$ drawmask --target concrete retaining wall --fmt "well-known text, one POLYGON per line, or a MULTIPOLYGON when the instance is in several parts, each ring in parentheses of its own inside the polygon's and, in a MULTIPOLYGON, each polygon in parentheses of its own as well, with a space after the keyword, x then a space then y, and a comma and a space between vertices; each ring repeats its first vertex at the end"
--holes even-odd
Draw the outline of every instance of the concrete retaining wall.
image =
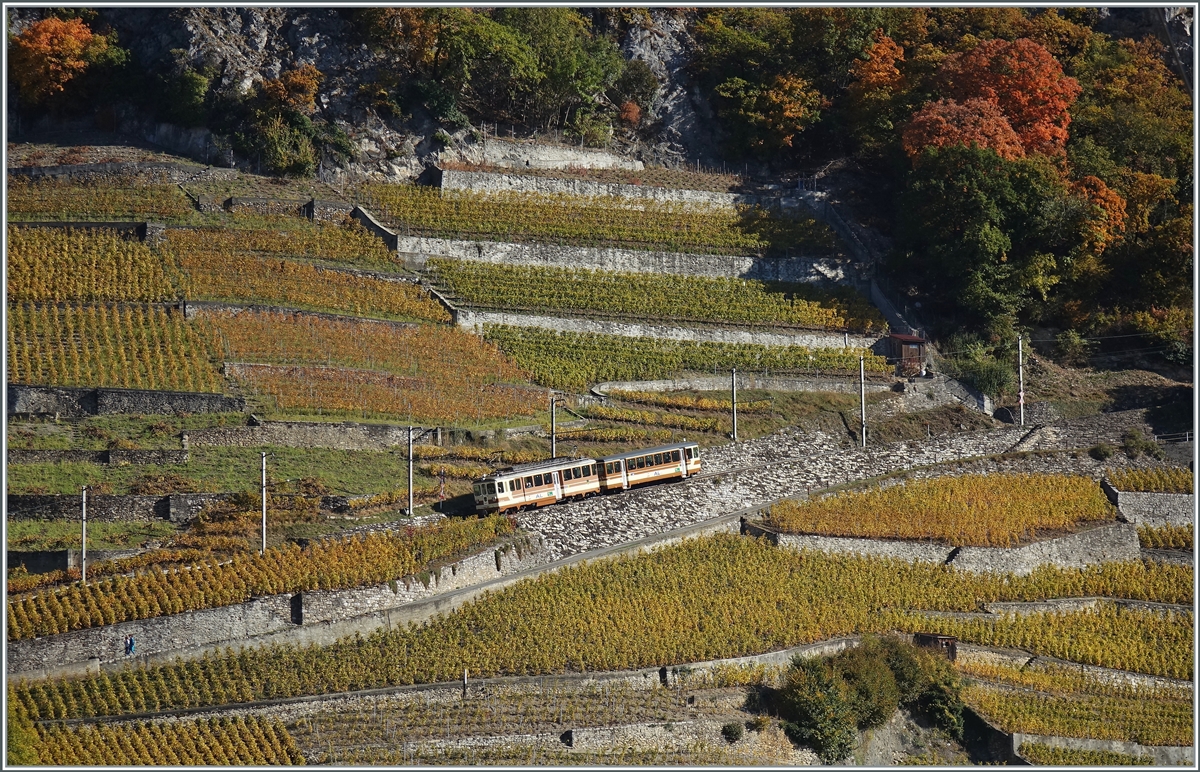
POLYGON ((367 614, 380 614, 420 600, 517 572, 537 563, 542 549, 539 539, 522 534, 426 574, 427 585, 419 575, 397 579, 394 591, 390 584, 336 591, 319 591, 265 597, 234 605, 132 621, 41 638, 8 642, 6 668, 11 679, 37 679, 88 672, 89 667, 119 669, 131 660, 141 665, 169 662, 181 653, 259 644, 266 635, 274 642, 305 643, 310 633, 323 640, 322 632, 337 628, 340 622, 367 614), (136 658, 124 657, 123 641, 131 634, 136 638, 136 658))
POLYGON ((19 414, 79 416, 133 413, 142 414, 243 412, 245 408, 245 400, 240 397, 230 397, 219 394, 104 388, 84 388, 36 386, 8 383, 7 409, 8 415, 19 414))
POLYGON ((1110 523, 1092 527, 1070 535, 1013 548, 953 547, 932 542, 920 542, 908 540, 874 539, 779 533, 758 523, 747 523, 746 530, 750 535, 766 537, 778 546, 799 550, 809 549, 832 553, 845 553, 892 558, 912 562, 923 562, 947 564, 971 573, 1008 573, 1025 576, 1044 564, 1073 569, 1109 562, 1125 562, 1139 559, 1141 555, 1136 529, 1126 523, 1110 523))
POLYGON ((1106 479, 1100 483, 1110 502, 1117 506, 1124 518, 1130 523, 1154 526, 1172 525, 1177 526, 1194 525, 1196 509, 1194 494, 1183 494, 1117 491, 1106 479))
POLYGON ((791 330, 777 327, 757 328, 709 325, 685 327, 627 321, 529 314, 504 311, 479 311, 459 308, 456 315, 457 325, 463 329, 482 334, 485 324, 540 328, 569 332, 639 337, 667 340, 681 340, 777 346, 804 346, 814 348, 841 348, 846 346, 869 349, 881 340, 878 335, 847 334, 835 331, 791 330))
POLYGON ((406 268, 421 270, 430 256, 499 264, 567 268, 584 268, 614 272, 651 273, 717 277, 735 277, 777 281, 847 284, 857 281, 855 264, 849 259, 823 255, 783 257, 734 256, 629 250, 625 249, 504 242, 441 239, 396 235, 396 248, 405 259, 406 268))

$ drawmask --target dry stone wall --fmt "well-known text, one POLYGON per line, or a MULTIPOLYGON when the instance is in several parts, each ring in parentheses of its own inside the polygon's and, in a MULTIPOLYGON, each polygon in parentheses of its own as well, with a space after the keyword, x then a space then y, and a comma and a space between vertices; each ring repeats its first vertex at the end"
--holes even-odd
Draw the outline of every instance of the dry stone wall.
POLYGON ((395 248, 405 260, 406 268, 421 270, 430 256, 507 265, 567 268, 583 268, 613 272, 652 273, 715 277, 734 277, 776 281, 847 284, 857 281, 856 265, 849 259, 822 255, 787 257, 769 257, 699 254, 506 242, 455 240, 396 235, 395 248))
POLYGON ((113 465, 182 464, 188 463, 189 456, 187 450, 121 450, 117 449, 92 451, 88 450, 49 450, 7 449, 6 454, 7 464, 52 463, 88 463, 113 465))
POLYGON ((422 576, 399 578, 396 582, 372 587, 268 596, 244 603, 86 629, 59 635, 8 642, 6 671, 12 679, 33 679, 84 673, 91 667, 120 668, 127 662, 142 664, 168 662, 181 652, 281 642, 305 643, 313 627, 317 636, 334 624, 369 614, 375 614, 513 573, 538 563, 544 555, 538 540, 521 534, 422 576), (136 639, 136 658, 125 658, 123 642, 130 634, 136 639))
MULTIPOLYGON (((146 496, 93 494, 88 496, 88 520, 95 522, 141 522, 169 518, 169 503, 166 497, 155 495, 146 496)), ((82 512, 82 500, 80 495, 68 495, 8 494, 6 498, 6 517, 11 520, 80 520, 82 512)))
POLYGON ((7 391, 7 414, 82 416, 132 413, 147 414, 240 412, 245 410, 245 398, 209 393, 176 392, 105 388, 85 388, 34 386, 9 383, 7 391))
POLYGON ((1158 526, 1168 525, 1185 526, 1194 524, 1196 515, 1195 494, 1156 493, 1152 492, 1128 492, 1115 489, 1106 479, 1101 484, 1106 496, 1120 510, 1123 517, 1130 523, 1158 526))

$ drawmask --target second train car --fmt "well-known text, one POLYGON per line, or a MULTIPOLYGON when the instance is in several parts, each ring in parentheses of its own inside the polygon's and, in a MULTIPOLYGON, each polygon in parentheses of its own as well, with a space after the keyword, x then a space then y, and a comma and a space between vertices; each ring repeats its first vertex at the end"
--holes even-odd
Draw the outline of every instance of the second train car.
POLYGON ((476 511, 482 513, 495 513, 536 508, 572 499, 580 500, 598 493, 610 493, 625 490, 643 484, 672 479, 684 479, 700 472, 700 448, 695 442, 686 442, 632 451, 600 458, 556 459, 504 468, 473 482, 476 511))

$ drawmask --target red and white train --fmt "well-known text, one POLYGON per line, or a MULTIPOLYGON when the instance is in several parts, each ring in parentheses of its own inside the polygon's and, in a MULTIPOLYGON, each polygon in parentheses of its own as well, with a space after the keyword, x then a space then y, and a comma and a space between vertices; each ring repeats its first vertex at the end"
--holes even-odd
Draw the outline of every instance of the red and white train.
POLYGON ((610 493, 661 480, 685 479, 699 472, 701 465, 699 444, 686 442, 633 451, 601 458, 556 459, 504 468, 473 482, 476 510, 480 513, 493 513, 536 508, 568 500, 579 500, 600 493, 610 493))

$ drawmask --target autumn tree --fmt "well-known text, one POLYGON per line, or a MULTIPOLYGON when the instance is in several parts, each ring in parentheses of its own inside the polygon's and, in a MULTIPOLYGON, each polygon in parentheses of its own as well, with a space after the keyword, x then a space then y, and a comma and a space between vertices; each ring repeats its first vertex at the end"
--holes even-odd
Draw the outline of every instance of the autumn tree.
POLYGON ((64 20, 51 16, 34 23, 10 40, 9 58, 11 76, 18 86, 21 96, 33 104, 43 104, 46 100, 63 91, 66 84, 84 72, 90 64, 103 58, 110 42, 107 37, 95 34, 81 18, 64 20))
POLYGON ((324 76, 316 67, 309 63, 282 73, 279 78, 265 80, 260 87, 260 92, 267 104, 273 109, 293 110, 302 114, 310 114, 315 108, 315 98, 320 84, 324 76))
POLYGON ((991 149, 1000 157, 1007 160, 1024 157, 1024 149, 1017 135, 1000 109, 994 103, 981 99, 971 99, 961 104, 952 100, 941 100, 928 104, 915 114, 903 131, 902 145, 909 158, 916 162, 927 147, 942 148, 958 145, 991 149))
POLYGON ((1075 79, 1064 75, 1061 65, 1044 47, 1025 37, 1014 41, 992 40, 982 42, 969 51, 948 57, 941 66, 940 75, 946 85, 946 94, 960 102, 972 99, 983 99, 996 105, 1002 111, 1027 152, 1038 152, 1051 155, 1061 153, 1068 138, 1068 126, 1071 120, 1068 110, 1080 93, 1081 88, 1075 79))
POLYGON ((739 132, 745 136, 745 142, 753 149, 770 151, 792 146, 795 136, 819 119, 821 110, 829 103, 801 77, 793 75, 777 75, 768 86, 763 87, 738 78, 729 79, 720 85, 715 93, 723 100, 722 111, 724 116, 741 124, 739 132))
POLYGON ((903 102, 908 83, 906 78, 899 68, 905 61, 903 48, 883 32, 882 28, 877 28, 873 34, 873 43, 863 59, 856 60, 850 67, 851 82, 847 90, 850 115, 860 144, 871 150, 885 145, 894 133, 894 129, 905 106, 903 102))

